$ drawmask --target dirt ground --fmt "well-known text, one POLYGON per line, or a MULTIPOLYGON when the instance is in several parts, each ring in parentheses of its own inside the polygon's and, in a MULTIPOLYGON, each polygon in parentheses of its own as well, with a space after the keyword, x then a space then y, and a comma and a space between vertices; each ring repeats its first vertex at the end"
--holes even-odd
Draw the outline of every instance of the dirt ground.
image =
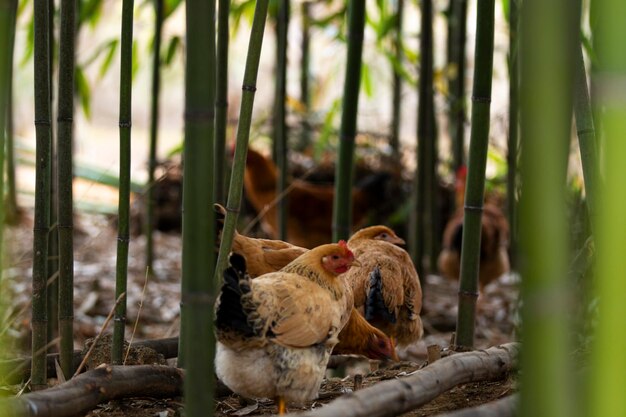
MULTIPOLYGON (((131 238, 129 261, 127 340, 135 341, 176 336, 179 331, 179 305, 181 258, 180 254, 181 242, 179 234, 157 232, 155 236, 156 258, 154 275, 148 278, 144 266, 144 236, 131 238)), ((86 339, 93 337, 99 332, 114 302, 116 243, 116 231, 110 219, 103 215, 81 214, 76 216, 75 251, 75 349, 82 349, 86 339)), ((425 362, 427 345, 437 344, 446 348, 450 343, 456 319, 456 283, 435 275, 428 275, 425 280, 423 319, 425 330, 425 337, 417 344, 399 352, 402 362, 371 372, 372 366, 366 360, 349 367, 345 378, 331 377, 324 382, 319 398, 305 407, 318 407, 354 388, 354 374, 362 374, 364 388, 385 379, 397 378, 420 367, 425 362)), ((22 223, 7 230, 8 267, 5 271, 4 292, 11 294, 11 302, 2 318, 8 347, 5 357, 30 354, 30 286, 32 251, 32 214, 26 213, 22 223)), ((476 348, 485 348, 514 340, 517 320, 517 277, 512 273, 488 285, 478 301, 479 314, 476 330, 476 348)), ((418 409, 405 416, 429 416, 498 399, 516 390, 515 379, 510 378, 500 381, 475 383, 459 386, 418 409)), ((182 398, 166 399, 134 398, 100 405, 86 416, 113 417, 123 416, 138 417, 170 417, 179 415, 182 405, 182 398)), ((236 395, 217 399, 217 416, 267 415, 277 411, 272 401, 247 403, 236 395)))

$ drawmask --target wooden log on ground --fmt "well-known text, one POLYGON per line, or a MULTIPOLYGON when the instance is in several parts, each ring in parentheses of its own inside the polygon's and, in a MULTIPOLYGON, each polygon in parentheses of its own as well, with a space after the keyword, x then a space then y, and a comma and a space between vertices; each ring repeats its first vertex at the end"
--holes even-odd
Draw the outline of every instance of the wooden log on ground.
MULTIPOLYGON (((30 377, 31 357, 27 357, 3 361, 0 361, 0 374, 2 383, 8 385, 21 383, 30 377)), ((178 337, 141 341, 133 343, 134 346, 139 346, 148 347, 163 355, 165 359, 173 358, 177 357, 178 351, 178 337)), ((48 377, 56 377, 56 372, 55 360, 57 362, 59 354, 47 354, 47 373, 48 377)), ((83 356, 80 350, 75 350, 73 356, 73 368, 72 372, 75 372, 82 360, 83 356)))
POLYGON ((71 417, 81 415, 94 408, 101 402, 127 397, 145 396, 150 397, 174 397, 182 394, 183 380, 183 370, 173 367, 149 365, 125 366, 110 366, 106 365, 84 373, 69 381, 49 389, 30 393, 19 397, 0 400, 0 415, 7 417, 71 417))
POLYGON ((512 417, 516 415, 516 410, 519 403, 519 394, 516 393, 500 399, 471 408, 467 408, 444 414, 437 415, 437 417, 512 417))
POLYGON ((355 392, 346 394, 323 407, 309 411, 292 415, 292 417, 393 417, 414 409, 430 401, 442 393, 460 384, 479 381, 501 379, 517 367, 520 348, 519 343, 511 343, 484 350, 456 354, 439 360, 433 364, 406 377, 382 382, 355 392))

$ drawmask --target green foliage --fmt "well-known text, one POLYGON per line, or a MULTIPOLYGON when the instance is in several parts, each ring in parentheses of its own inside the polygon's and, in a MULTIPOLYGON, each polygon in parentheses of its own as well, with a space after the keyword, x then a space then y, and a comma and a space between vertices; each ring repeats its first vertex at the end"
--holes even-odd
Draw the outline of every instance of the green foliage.
POLYGON ((76 92, 80 101, 83 111, 88 120, 91 116, 91 88, 82 67, 76 66, 75 70, 75 74, 76 92))
POLYGON ((103 6, 103 0, 79 0, 80 2, 78 23, 79 27, 86 22, 92 29, 96 27, 102 16, 103 6))
POLYGON ((166 49, 165 47, 165 57, 161 60, 164 64, 169 66, 172 63, 175 56, 178 51, 182 51, 182 44, 180 36, 174 36, 170 38, 168 44, 166 49))

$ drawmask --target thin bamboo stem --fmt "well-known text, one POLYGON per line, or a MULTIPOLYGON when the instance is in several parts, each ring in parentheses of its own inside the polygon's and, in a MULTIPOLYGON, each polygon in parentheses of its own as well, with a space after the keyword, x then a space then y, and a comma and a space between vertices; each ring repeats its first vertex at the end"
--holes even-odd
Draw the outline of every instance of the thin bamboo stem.
POLYGON ((334 202, 333 207, 333 242, 350 237, 352 226, 352 191, 354 172, 353 164, 357 123, 358 105, 361 75, 361 65, 364 31, 366 11, 364 0, 350 0, 348 7, 348 14, 349 18, 347 40, 348 38, 347 59, 344 86, 341 124, 339 138, 339 150, 336 165, 334 202))
POLYGON ((73 148, 74 80, 75 56, 75 24, 76 20, 74 0, 61 0, 61 23, 59 65, 57 138, 58 138, 57 160, 58 208, 59 272, 59 311, 60 365, 66 379, 72 374, 73 362, 73 321, 74 317, 73 306, 73 196, 72 188, 73 178, 73 148))
POLYGON ((450 113, 450 135, 452 139, 453 166, 455 173, 464 163, 465 159, 464 152, 466 112, 465 87, 465 62, 466 54, 465 50, 466 36, 467 10, 467 0, 451 0, 450 21, 449 19, 450 29, 449 56, 451 76, 450 81, 449 111, 450 113))
POLYGON ((465 198, 459 290, 459 303, 455 344, 467 348, 472 348, 474 344, 475 310, 478 293, 478 277, 480 257, 481 222, 484 193, 485 175, 490 123, 490 107, 492 83, 494 32, 494 0, 487 0, 477 3, 477 32, 474 58, 475 64, 472 98, 471 128, 468 167, 468 177, 465 198))
POLYGON ((229 22, 230 0, 219 0, 218 5, 217 51, 216 59, 217 61, 216 76, 217 80, 216 89, 215 114, 215 134, 214 183, 215 201, 221 204, 225 203, 225 162, 226 157, 225 153, 228 123, 228 75, 229 27, 229 22))
MULTIPOLYGON (((287 154, 287 143, 288 133, 286 121, 286 101, 288 33, 290 13, 290 0, 280 0, 279 3, 276 25, 276 73, 275 92, 274 115, 274 143, 276 151, 275 159, 278 170, 278 174, 276 188, 277 193, 283 192, 287 186, 288 167, 287 154)), ((288 199, 281 199, 277 204, 277 232, 279 240, 287 240, 287 223, 288 199)))
MULTIPOLYGON (((398 69, 392 65, 393 73, 392 96, 392 116, 390 136, 390 145, 395 158, 400 158, 400 141, 399 137, 400 133, 401 109, 402 99, 402 77, 398 69)), ((404 0, 397 0, 395 14, 396 21, 394 43, 394 48, 396 63, 398 65, 402 65, 404 60, 403 43, 403 28, 404 6, 404 0)))
MULTIPOLYGON (((6 187, 6 198, 2 221, 3 223, 5 218, 9 223, 16 223, 19 213, 19 209, 17 199, 14 147, 13 116, 13 68, 17 14, 18 0, 9 0, 6 4, 8 8, 5 16, 9 18, 3 25, 7 32, 7 43, 6 48, 0 48, 7 51, 6 58, 8 62, 6 67, 8 84, 2 91, 6 91, 7 96, 5 130, 6 128, 5 145, 6 153, 5 157, 7 170, 6 187)), ((0 265, 2 265, 2 240, 0 237, 0 265)), ((4 131, 0 128, 0 132, 4 131)))
POLYGON ((51 143, 50 74, 49 68, 50 64, 48 17, 49 10, 48 1, 34 1, 34 63, 36 158, 35 210, 33 247, 32 308, 32 356, 31 381, 33 389, 41 389, 46 387, 46 351, 45 347, 47 342, 47 292, 46 288, 47 274, 48 243, 50 211, 50 163, 51 143))
POLYGON ((154 196, 155 174, 157 163, 157 153, 159 110, 160 79, 161 69, 161 62, 160 58, 162 37, 162 32, 164 9, 163 0, 154 0, 155 14, 155 22, 152 64, 152 81, 151 102, 149 159, 148 166, 148 180, 146 192, 147 209, 144 227, 144 231, 146 238, 146 267, 149 274, 153 274, 154 252, 153 227, 155 223, 154 214, 155 205, 154 196))
POLYGON ((591 221, 592 231, 597 222, 596 215, 596 194, 598 174, 596 139, 593 116, 589 94, 585 65, 583 57, 582 44, 577 47, 574 63, 576 67, 574 86, 574 112, 585 185, 586 202, 591 221))
POLYGON ((302 31, 301 48, 300 77, 300 100, 304 109, 301 124, 302 131, 301 136, 301 148, 304 149, 311 143, 311 127, 309 122, 310 100, 309 86, 310 76, 310 36, 311 18, 310 11, 311 3, 308 1, 302 1, 301 6, 302 31))
POLYGON ((511 264, 515 267, 517 256, 517 243, 518 239, 517 226, 517 172, 519 124, 519 64, 518 53, 519 49, 518 44, 518 16, 519 0, 510 0, 509 5, 509 59, 508 63, 509 71, 509 117, 507 159, 507 215, 510 227, 509 243, 511 264))
MULTIPOLYGON (((131 176, 130 172, 131 156, 132 64, 133 24, 133 14, 134 0, 122 0, 121 50, 120 81, 119 121, 120 165, 119 177, 120 181, 118 209, 118 236, 116 260, 116 286, 115 293, 116 299, 127 292, 128 256, 129 247, 130 197, 130 190, 131 176)), ((125 295, 115 309, 112 347, 111 351, 112 363, 118 365, 123 363, 123 349, 126 319, 127 298, 125 295)))
POLYGON ((241 104, 234 156, 227 204, 226 208, 227 212, 223 229, 217 264, 215 282, 221 282, 223 271, 227 268, 228 256, 231 249, 243 192, 243 180, 247 155, 247 148, 249 139, 257 77, 269 0, 258 0, 256 3, 254 17, 250 37, 243 81, 241 104))

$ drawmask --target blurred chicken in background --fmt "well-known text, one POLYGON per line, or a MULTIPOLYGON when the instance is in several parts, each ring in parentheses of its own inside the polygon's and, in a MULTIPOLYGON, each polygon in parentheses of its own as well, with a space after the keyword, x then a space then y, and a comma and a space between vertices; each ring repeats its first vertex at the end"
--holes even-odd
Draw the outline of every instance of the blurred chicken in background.
MULTIPOLYGON (((479 282, 481 290, 488 284, 510 270, 510 266, 508 253, 509 233, 509 224, 501 209, 493 203, 485 201, 481 221, 480 259, 479 270, 479 282)), ((443 236, 443 248, 438 258, 438 267, 441 273, 448 278, 459 279, 460 273, 460 262, 464 214, 463 204, 466 185, 467 168, 463 165, 457 172, 455 185, 457 209, 445 228, 443 236)))

